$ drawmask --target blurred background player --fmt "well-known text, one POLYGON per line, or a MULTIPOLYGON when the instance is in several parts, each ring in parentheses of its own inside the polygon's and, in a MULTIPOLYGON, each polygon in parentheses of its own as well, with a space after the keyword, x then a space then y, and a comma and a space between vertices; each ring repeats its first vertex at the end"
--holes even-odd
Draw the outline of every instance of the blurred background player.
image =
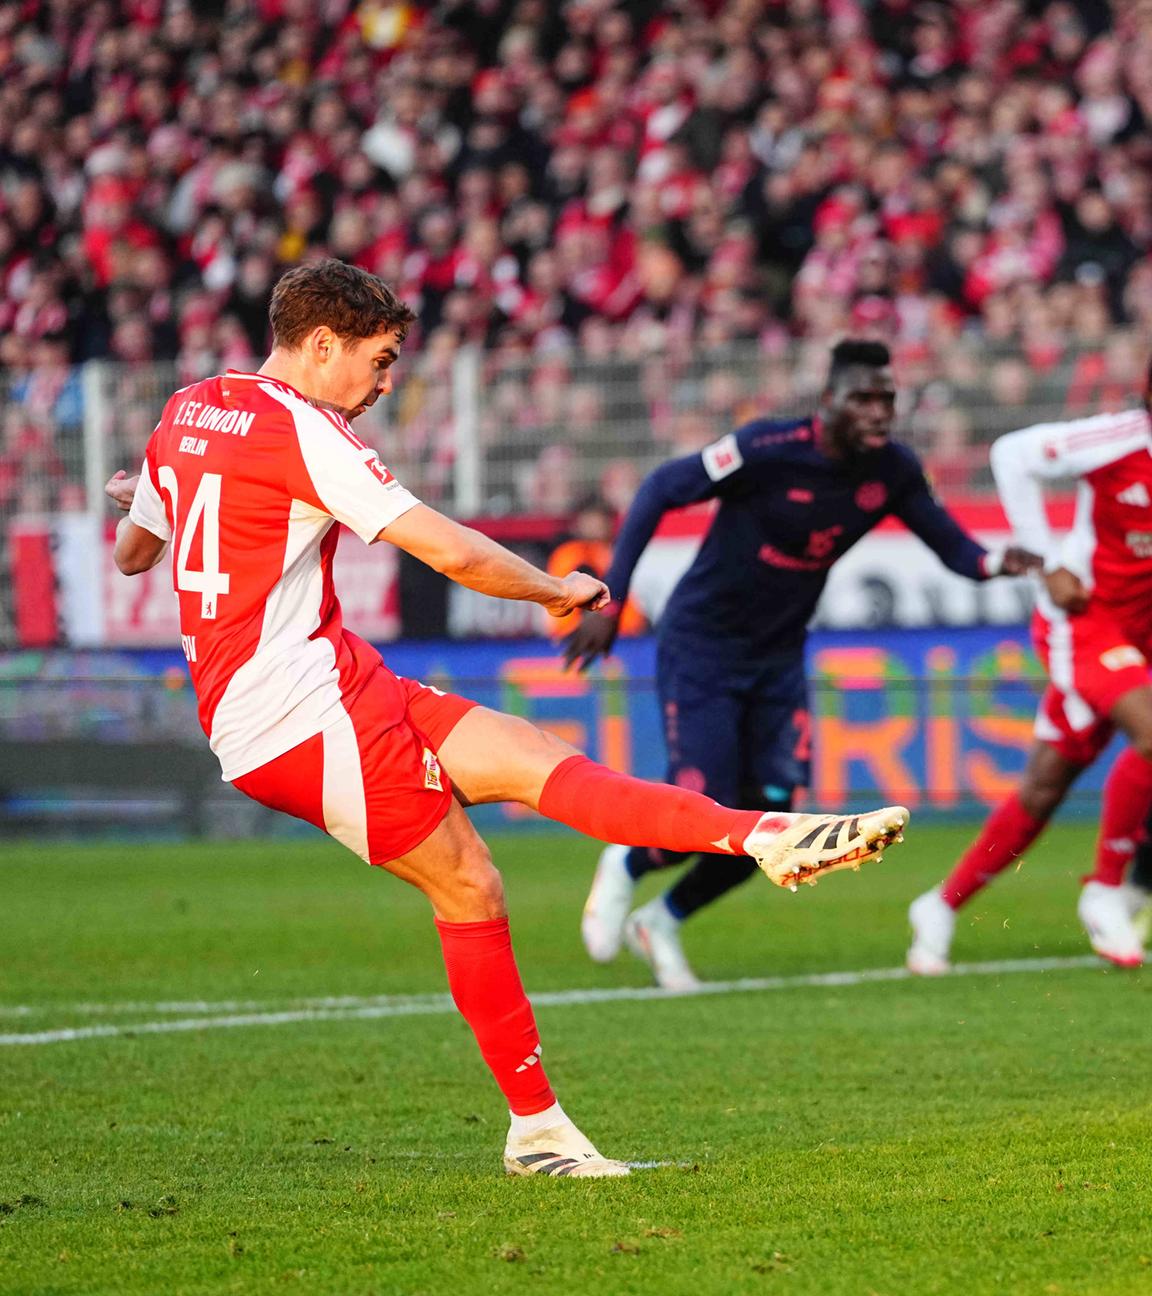
MULTIPOLYGON (((819 410, 808 418, 786 421, 753 420, 696 454, 665 463, 645 479, 622 526, 606 580, 613 596, 608 607, 586 615, 565 645, 566 660, 583 668, 610 650, 620 629, 620 609, 638 561, 666 511, 715 497, 721 504, 698 554, 672 593, 658 627, 657 680, 668 754, 668 781, 747 808, 786 812, 809 775, 809 718, 804 652, 808 624, 834 561, 887 516, 896 515, 953 570, 974 580, 1021 574, 1040 560, 1020 548, 990 553, 968 535, 935 499, 914 452, 891 440, 896 395, 887 346, 875 341, 845 340, 834 347, 819 410)), ((594 961, 616 958, 623 942, 650 965, 661 987, 684 990, 699 984, 682 950, 680 923, 751 876, 754 865, 705 851, 666 893, 629 915, 635 882, 648 872, 682 862, 686 855, 646 846, 609 845, 600 858, 582 921, 583 942, 594 961)))
POLYGON ((1045 555, 1045 571, 1033 625, 1033 638, 1050 680, 1037 712, 1034 742, 1020 786, 991 815, 977 839, 943 883, 914 901, 909 912, 914 937, 906 960, 911 971, 928 975, 947 972, 957 910, 1029 847, 1050 819, 1081 772, 1100 755, 1118 728, 1129 740, 1104 783, 1096 863, 1080 894, 1078 912, 1095 952, 1118 965, 1135 966, 1144 961, 1141 935, 1133 920, 1148 894, 1123 880, 1152 804, 1152 694, 1147 657, 1152 647, 1152 440, 1146 408, 1027 428, 998 439, 990 457, 1004 508, 1018 540, 1045 555), (1073 530, 1060 540, 1052 536, 1045 509, 1043 483, 1078 478, 1077 510, 1073 530))
POLYGON ((365 859, 421 889, 432 903, 452 994, 508 1103, 511 1119, 503 1160, 508 1173, 600 1177, 628 1174, 627 1165, 601 1156, 559 1107, 540 1060, 540 1040, 512 951, 502 881, 462 806, 511 799, 604 840, 657 841, 673 850, 749 850, 779 885, 795 884, 868 858, 897 836, 908 814, 901 809, 849 818, 762 815, 725 808, 705 796, 613 773, 526 721, 393 675, 373 647, 344 628, 331 577, 340 521, 367 543, 385 539, 471 590, 536 603, 559 615, 608 600, 604 583, 583 573, 551 577, 487 538, 416 501, 348 424, 392 389, 391 369, 414 315, 379 278, 329 258, 297 267, 281 278, 271 297, 272 352, 258 373, 228 372, 181 389, 167 401, 137 479, 117 474, 105 489, 128 516, 119 522, 113 557, 125 575, 151 570, 172 542, 181 634, 203 725, 228 781, 254 800, 317 825, 365 859))
MULTIPOLYGON (((547 560, 546 569, 550 574, 559 575, 580 571, 603 579, 610 565, 616 518, 614 510, 605 502, 591 495, 579 503, 570 528, 571 534, 554 549, 547 560)), ((646 628, 645 618, 632 600, 627 600, 621 612, 619 635, 626 636, 641 634, 646 628)), ((574 612, 562 617, 551 616, 547 618, 546 633, 553 638, 562 638, 573 631, 579 620, 578 614, 574 612)))

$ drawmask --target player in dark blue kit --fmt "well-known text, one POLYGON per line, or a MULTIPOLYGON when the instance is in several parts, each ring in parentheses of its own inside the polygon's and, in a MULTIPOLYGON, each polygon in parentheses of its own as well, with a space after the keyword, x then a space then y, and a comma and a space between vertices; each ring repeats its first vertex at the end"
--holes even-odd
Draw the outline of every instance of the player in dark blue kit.
MULTIPOLYGON (((968 535, 935 499, 914 452, 890 439, 896 405, 888 348, 879 342, 847 340, 833 348, 828 381, 815 416, 791 421, 753 420, 697 454, 666 463, 646 477, 622 525, 606 580, 613 600, 603 611, 587 614, 566 643, 565 658, 583 669, 612 647, 634 568, 666 511, 715 497, 721 504, 697 556, 668 601, 658 629, 657 679, 669 760, 668 780, 741 808, 789 810, 795 790, 808 781, 808 708, 804 655, 807 627, 833 563, 888 515, 899 517, 951 570, 975 580, 1025 573, 1041 560, 1018 547, 990 553, 968 535)), ((688 859, 659 850, 610 846, 602 853, 581 926, 590 957, 609 962, 624 943, 650 964, 660 986, 688 990, 699 984, 683 954, 677 929, 685 919, 753 875, 756 864, 730 855, 701 855, 663 896, 629 914, 635 882, 644 874, 688 859)))

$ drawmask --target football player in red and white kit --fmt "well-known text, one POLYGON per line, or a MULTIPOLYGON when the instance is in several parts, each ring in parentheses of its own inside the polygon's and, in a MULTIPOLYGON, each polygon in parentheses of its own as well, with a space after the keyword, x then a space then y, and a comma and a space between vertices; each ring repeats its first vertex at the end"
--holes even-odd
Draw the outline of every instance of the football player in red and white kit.
POLYGON ((1034 743, 1020 786, 991 815, 980 835, 943 884, 915 900, 909 912, 914 938, 907 959, 912 972, 929 975, 947 972, 956 910, 1028 848, 1045 826, 1080 773, 1099 756, 1118 728, 1129 740, 1105 782, 1095 869, 1082 888, 1078 909, 1094 951, 1116 964, 1135 967, 1143 961, 1142 940, 1133 919, 1147 897, 1125 884, 1124 877, 1152 802, 1152 689, 1148 661, 1152 653, 1152 430, 1146 408, 1024 429, 1002 437, 992 446, 991 461, 1003 506, 1019 542, 1046 557, 1045 572, 1033 624, 1033 640, 1050 679, 1037 711, 1034 743), (1078 479, 1074 528, 1064 537, 1053 537, 1045 511, 1043 483, 1064 478, 1078 479))
POLYGON ((298 267, 281 278, 272 296, 273 351, 257 374, 229 372, 178 391, 166 404, 137 479, 117 473, 106 490, 127 515, 118 526, 114 560, 126 575, 154 567, 170 541, 183 641, 204 727, 227 780, 263 804, 315 823, 363 858, 422 889, 432 903, 454 1001, 469 1024, 512 1113, 503 1162, 510 1173, 592 1177, 626 1174, 626 1164, 603 1157, 563 1113, 545 1075, 536 1025, 513 958, 501 879, 461 805, 511 799, 605 841, 643 842, 683 851, 718 850, 753 855, 773 880, 787 887, 873 857, 900 834, 908 813, 900 807, 851 818, 735 811, 696 793, 615 774, 529 723, 394 675, 369 645, 344 628, 331 574, 340 522, 366 543, 385 539, 472 590, 535 602, 556 616, 606 603, 605 584, 585 574, 550 576, 474 531, 417 502, 352 431, 349 422, 392 388, 391 368, 414 315, 380 279, 332 259, 298 267))

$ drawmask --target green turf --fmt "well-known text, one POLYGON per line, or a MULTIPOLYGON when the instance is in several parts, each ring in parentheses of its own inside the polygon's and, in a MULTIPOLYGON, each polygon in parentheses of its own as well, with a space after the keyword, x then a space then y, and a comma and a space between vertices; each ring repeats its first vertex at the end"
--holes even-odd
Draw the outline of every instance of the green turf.
MULTIPOLYGON (((1147 1079, 1148 976, 1092 969, 540 1008, 546 1062, 568 1109, 610 1154, 673 1163, 620 1181, 508 1181, 499 1172, 502 1108, 463 1024, 447 1015, 301 1023, 0 1048, 0 1293, 43 1293, 452 1293, 807 1293, 887 1296, 1152 1292, 1152 1114, 1147 1079)), ((159 1019, 158 1000, 254 1001, 272 1009, 302 997, 441 992, 445 988, 433 932, 421 898, 325 842, 174 847, 7 847, 1 853, 0 1004, 35 1011, 0 1017, 0 1033, 159 1019), (82 1007, 127 1001, 143 1006, 115 1016, 82 1007)), ((711 979, 893 966, 903 959, 905 903, 944 870, 967 831, 920 828, 885 863, 793 897, 758 880, 688 928, 686 944, 701 973, 711 979)), ((497 841, 529 990, 644 984, 635 963, 596 968, 582 957, 576 919, 596 849, 570 836, 516 836, 497 841)), ((1031 861, 966 912, 955 953, 968 961, 1084 953, 1073 906, 1091 844, 1088 830, 1064 826, 1031 861)))

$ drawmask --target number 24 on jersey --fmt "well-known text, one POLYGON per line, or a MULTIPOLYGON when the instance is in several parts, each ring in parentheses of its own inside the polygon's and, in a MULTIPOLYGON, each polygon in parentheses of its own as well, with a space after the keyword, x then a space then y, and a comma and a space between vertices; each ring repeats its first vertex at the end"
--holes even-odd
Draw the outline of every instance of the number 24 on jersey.
POLYGON ((220 530, 219 523, 222 476, 217 473, 204 473, 199 482, 183 527, 179 527, 178 486, 176 475, 171 467, 165 465, 158 468, 159 488, 169 495, 178 539, 175 568, 175 583, 179 591, 201 594, 201 618, 209 620, 216 618, 218 598, 230 592, 230 576, 220 570, 220 530), (201 568, 196 570, 189 568, 189 556, 198 529, 202 529, 201 568))

